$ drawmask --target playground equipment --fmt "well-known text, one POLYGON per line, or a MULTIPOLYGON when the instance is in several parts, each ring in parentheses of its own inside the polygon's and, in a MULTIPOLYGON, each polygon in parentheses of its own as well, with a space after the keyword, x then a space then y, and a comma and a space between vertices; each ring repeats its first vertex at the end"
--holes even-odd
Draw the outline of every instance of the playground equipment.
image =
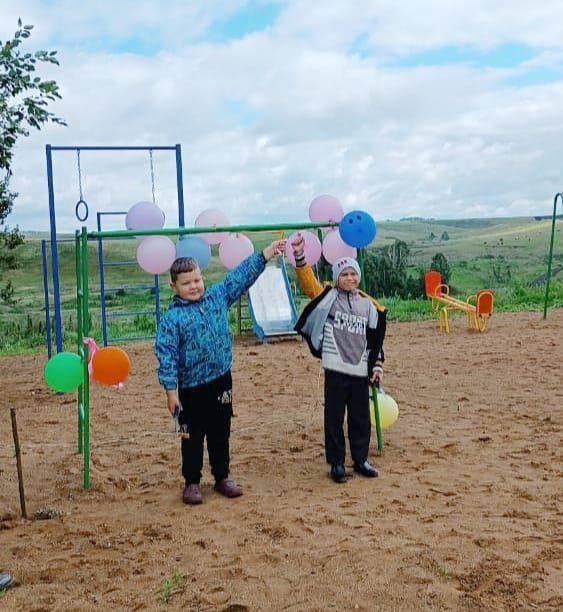
POLYGON ((563 206, 563 193, 560 192, 555 195, 554 199, 552 219, 550 243, 548 258, 548 265, 546 283, 546 287, 544 304, 543 317, 545 320, 547 317, 547 312, 549 292, 550 283, 552 266, 553 252, 555 233, 556 211, 558 198, 560 198, 563 206))
POLYGON ((291 290, 283 257, 278 257, 277 265, 269 265, 249 290, 249 307, 254 333, 262 342, 266 342, 267 338, 277 336, 296 335, 294 328, 298 318, 297 312, 291 290))
MULTIPOLYGON (((75 234, 77 320, 77 352, 82 364, 83 372, 83 377, 78 390, 77 402, 78 410, 78 453, 83 455, 83 487, 87 490, 90 486, 90 429, 89 425, 90 413, 90 383, 88 369, 88 348, 84 341, 90 334, 89 304, 90 300, 89 281, 89 259, 88 244, 90 240, 121 239, 125 238, 212 233, 234 233, 246 231, 253 231, 276 232, 288 230, 309 229, 317 229, 328 224, 324 223, 308 223, 277 225, 214 227, 203 227, 150 230, 113 230, 88 232, 87 228, 83 226, 81 230, 77 230, 75 234)), ((256 319, 264 331, 268 320, 266 317, 261 323, 256 319)), ((255 309, 258 302, 255 298, 255 309)), ((331 227, 336 224, 330 223, 331 227)))
MULTIPOLYGON (((83 223, 87 220, 90 212, 84 193, 82 181, 82 159, 81 152, 104 152, 147 151, 149 155, 151 187, 153 204, 155 200, 155 189, 153 151, 173 151, 175 155, 177 197, 178 203, 178 227, 185 226, 181 149, 181 145, 165 146, 54 146, 47 143, 46 151, 50 228, 50 238, 49 243, 51 254, 51 272, 54 322, 54 340, 57 354, 62 351, 63 331, 61 316, 61 294, 59 270, 58 250, 57 246, 61 239, 57 237, 55 189, 53 166, 53 152, 76 152, 79 193, 74 212, 77 220, 83 223)), ((103 272, 104 267, 110 265, 136 265, 136 262, 104 262, 102 239, 98 243, 101 282, 100 287, 102 302, 102 325, 104 332, 104 347, 109 341, 106 320, 104 279, 103 272)), ((42 244, 43 254, 43 268, 47 333, 47 346, 49 357, 51 356, 51 322, 48 314, 50 310, 48 266, 45 245, 42 244)), ((155 308, 153 312, 158 316, 159 308, 158 301, 158 280, 155 276, 154 283, 155 308)), ((107 211, 101 214, 127 214, 123 212, 111 212, 107 211)), ((128 315, 144 314, 128 312, 128 315)), ((101 219, 98 215, 98 226, 101 219)), ((120 288, 111 288, 116 291, 120 288)), ((130 338, 119 338, 125 340, 130 338)))
MULTIPOLYGON (((108 385, 119 386, 129 373, 131 364, 126 353, 115 347, 106 347, 90 355, 89 347, 93 340, 90 336, 91 321, 89 314, 89 259, 88 244, 90 240, 101 242, 106 239, 138 239, 137 263, 148 272, 153 272, 144 260, 144 249, 152 250, 152 245, 159 243, 169 235, 207 234, 207 242, 215 242, 213 237, 209 241, 209 235, 224 233, 226 237, 220 242, 219 255, 224 267, 233 268, 246 257, 247 242, 253 252, 254 244, 241 232, 274 232, 311 229, 318 230, 329 230, 338 225, 337 221, 326 217, 320 222, 277 225, 245 226, 217 226, 186 228, 182 226, 175 229, 160 228, 150 228, 141 224, 133 228, 129 222, 126 231, 116 230, 88 232, 86 225, 75 233, 77 361, 82 370, 70 382, 58 380, 59 370, 58 365, 59 355, 52 357, 49 363, 55 363, 55 372, 51 386, 55 389, 71 390, 77 387, 78 437, 78 453, 83 455, 83 485, 86 490, 90 485, 90 430, 89 426, 90 384, 89 370, 92 369, 92 380, 108 385), (221 247, 227 243, 229 247, 226 252, 221 252, 221 247)), ((277 267, 269 265, 263 274, 264 278, 249 298, 249 305, 255 332, 264 339, 269 336, 289 333, 297 318, 283 259, 279 258, 277 267), (277 310, 273 313, 270 306, 277 302, 277 310)), ((375 237, 375 224, 369 215, 360 211, 354 211, 354 216, 345 237, 342 233, 341 222, 338 228, 344 244, 358 249, 359 265, 363 268, 363 249, 369 236, 375 237)), ((376 397, 374 408, 380 450, 382 449, 380 416, 376 397)), ((316 263, 308 259, 314 254, 306 250, 305 254, 309 265, 316 263)), ((192 256, 189 245, 184 244, 182 248, 187 248, 186 256, 192 256)), ((175 246, 168 267, 177 255, 175 246)), ((207 252, 200 251, 201 246, 196 244, 200 255, 207 256, 207 252)), ((162 253, 155 253, 154 257, 159 258, 162 253)), ((314 255, 320 257, 319 248, 314 255)))
POLYGON ((486 329, 488 321, 493 312, 494 295, 491 290, 479 290, 476 295, 468 297, 465 301, 450 296, 450 290, 448 285, 443 283, 439 272, 433 270, 425 273, 424 279, 426 296, 431 299, 432 309, 439 312, 439 329, 449 333, 448 310, 465 312, 467 319, 468 329, 473 329, 483 333, 486 329))

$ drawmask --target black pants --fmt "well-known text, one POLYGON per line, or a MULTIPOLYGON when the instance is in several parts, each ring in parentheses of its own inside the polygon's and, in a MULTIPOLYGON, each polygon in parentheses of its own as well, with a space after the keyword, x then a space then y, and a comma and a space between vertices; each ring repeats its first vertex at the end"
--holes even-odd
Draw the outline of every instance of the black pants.
POLYGON ((369 449, 371 430, 369 411, 369 387, 367 378, 353 376, 325 369, 325 406, 324 415, 326 460, 330 464, 344 464, 346 451, 343 426, 345 413, 347 408, 348 435, 352 460, 356 463, 360 464, 367 460, 369 449))
POLYGON ((204 441, 207 437, 207 446, 210 466, 214 478, 218 482, 227 477, 229 473, 229 442, 232 412, 232 379, 230 371, 216 379, 197 387, 180 389, 179 396, 183 409, 179 417, 181 431, 188 434, 188 438, 183 436, 181 445, 182 455, 182 472, 187 484, 199 483, 202 475, 204 441))

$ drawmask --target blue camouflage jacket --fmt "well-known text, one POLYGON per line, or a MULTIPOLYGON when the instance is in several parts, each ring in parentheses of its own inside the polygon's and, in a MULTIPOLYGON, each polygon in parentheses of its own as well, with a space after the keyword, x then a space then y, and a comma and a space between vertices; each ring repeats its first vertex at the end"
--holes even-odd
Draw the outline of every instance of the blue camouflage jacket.
POLYGON ((157 373, 160 384, 167 390, 198 386, 211 381, 226 373, 232 366, 232 339, 228 323, 228 309, 256 280, 265 268, 265 259, 261 252, 252 254, 236 268, 228 273, 223 281, 206 288, 201 300, 193 302, 175 296, 172 303, 160 321, 156 337, 154 350, 159 363, 157 373))

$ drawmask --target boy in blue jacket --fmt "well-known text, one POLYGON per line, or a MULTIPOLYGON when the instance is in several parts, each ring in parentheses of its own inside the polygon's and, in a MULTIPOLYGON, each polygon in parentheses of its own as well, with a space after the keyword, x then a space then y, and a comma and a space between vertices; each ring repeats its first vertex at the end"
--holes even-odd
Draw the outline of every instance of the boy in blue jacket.
POLYGON ((155 343, 155 353, 159 363, 157 371, 159 381, 166 391, 168 410, 173 417, 177 414, 182 434, 182 471, 185 481, 183 501, 188 504, 202 504, 200 485, 204 442, 206 437, 210 467, 216 483, 214 488, 226 497, 233 498, 242 495, 242 488, 229 478, 229 442, 232 412, 232 340, 228 323, 228 309, 257 279, 264 270, 266 262, 284 251, 284 241, 275 241, 259 253, 254 253, 226 275, 224 280, 206 289, 201 272, 196 261, 190 257, 175 260, 170 270, 172 288, 175 294, 172 304, 160 320, 155 343))

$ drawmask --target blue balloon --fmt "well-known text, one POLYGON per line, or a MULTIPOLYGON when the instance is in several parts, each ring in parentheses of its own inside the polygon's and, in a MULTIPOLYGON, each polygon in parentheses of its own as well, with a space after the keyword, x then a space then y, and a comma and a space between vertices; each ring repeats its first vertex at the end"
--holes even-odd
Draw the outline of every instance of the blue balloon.
POLYGON ((209 264, 211 257, 211 247, 205 240, 196 236, 185 235, 180 236, 176 244, 176 258, 186 257, 190 257, 196 260, 201 270, 205 269, 209 264))
POLYGON ((340 236, 344 242, 350 246, 357 248, 363 248, 370 244, 374 239, 376 235, 376 224, 373 218, 367 212, 356 210, 348 213, 343 217, 339 225, 339 230, 340 236))

